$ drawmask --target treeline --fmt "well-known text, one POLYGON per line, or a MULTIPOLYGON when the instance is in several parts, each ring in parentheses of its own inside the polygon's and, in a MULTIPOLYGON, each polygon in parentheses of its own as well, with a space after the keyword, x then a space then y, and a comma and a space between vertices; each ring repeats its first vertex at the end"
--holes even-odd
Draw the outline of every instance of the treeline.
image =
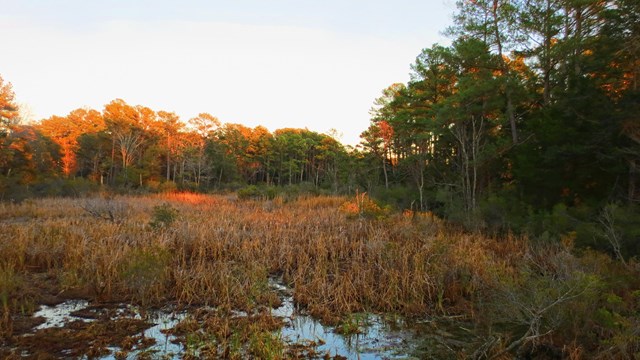
POLYGON ((622 258, 639 253, 637 237, 640 232, 638 164, 640 160, 640 2, 628 0, 603 1, 587 0, 480 0, 459 2, 453 26, 446 31, 454 40, 451 46, 434 45, 421 51, 412 67, 410 82, 390 85, 375 102, 370 125, 357 149, 348 149, 330 136, 300 129, 282 129, 271 133, 263 127, 249 128, 236 124, 223 124, 207 113, 183 123, 175 114, 113 100, 102 111, 79 109, 64 117, 54 116, 35 125, 20 125, 10 86, 0 84, 0 105, 3 128, 0 140, 0 194, 6 200, 25 187, 35 188, 51 179, 74 179, 116 188, 161 190, 175 187, 193 190, 236 189, 246 185, 282 186, 304 184, 306 188, 336 193, 351 193, 357 188, 398 207, 433 212, 470 229, 497 232, 517 231, 545 240, 568 236, 585 246, 604 248, 622 258))
MULTIPOLYGON (((239 124, 221 124, 217 118, 207 113, 202 113, 184 124, 175 113, 153 110, 147 107, 130 105, 118 98, 106 105, 102 112, 90 109, 78 109, 63 117, 53 116, 34 125, 13 124, 6 127, 2 140, 3 160, 0 164, 2 173, 2 192, 5 199, 16 195, 16 189, 30 184, 36 188, 50 179, 86 179, 94 183, 118 189, 169 190, 178 188, 199 191, 240 187, 247 184, 288 185, 306 183, 311 187, 337 190, 349 175, 346 166, 349 155, 344 147, 333 137, 304 129, 279 129, 272 133, 263 127, 249 128, 239 124)), ((10 118, 19 118, 15 112, 10 118)))

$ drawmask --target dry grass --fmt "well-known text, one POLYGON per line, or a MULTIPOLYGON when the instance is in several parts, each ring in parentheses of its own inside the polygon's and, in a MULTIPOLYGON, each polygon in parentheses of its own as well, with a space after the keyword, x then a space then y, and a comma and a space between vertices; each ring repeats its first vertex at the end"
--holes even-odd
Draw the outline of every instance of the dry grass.
MULTIPOLYGON (((279 274, 293 287, 296 301, 327 321, 336 320, 336 315, 359 311, 395 312, 406 315, 423 315, 435 312, 459 312, 468 310, 468 302, 477 292, 490 285, 495 272, 507 272, 519 256, 519 242, 516 238, 500 241, 446 231, 436 218, 429 216, 404 216, 399 214, 382 220, 352 219, 339 208, 347 199, 336 197, 303 198, 286 203, 280 199, 268 202, 235 200, 228 197, 191 194, 170 194, 157 196, 78 199, 51 199, 33 200, 18 204, 0 204, 0 267, 4 283, 10 284, 8 277, 30 272, 47 273, 55 278, 60 290, 83 289, 88 297, 104 301, 124 299, 150 305, 173 301, 186 305, 202 304, 248 310, 265 303, 270 289, 265 285, 268 274, 279 274), (154 207, 168 202, 180 214, 171 226, 159 230, 148 227, 154 207)), ((2 285, 7 297, 15 296, 15 290, 9 285, 2 285)))
MULTIPOLYGON (((282 342, 267 329, 277 325, 267 310, 279 303, 278 294, 268 284, 268 276, 280 276, 292 288, 295 302, 323 322, 336 324, 345 316, 355 312, 393 313, 406 316, 457 315, 486 324, 507 320, 488 311, 493 305, 497 314, 504 313, 505 305, 517 314, 520 309, 544 309, 547 301, 572 308, 571 302, 553 296, 572 284, 572 277, 587 270, 601 274, 616 266, 593 256, 579 260, 564 250, 554 248, 533 254, 526 240, 512 236, 496 239, 449 230, 440 220, 430 214, 376 212, 375 216, 354 215, 352 202, 363 202, 362 198, 312 197, 289 201, 279 198, 267 201, 241 201, 233 197, 182 193, 139 197, 123 196, 76 199, 46 199, 26 201, 20 204, 0 204, 0 318, 1 338, 11 336, 15 314, 32 312, 37 303, 49 302, 51 297, 82 297, 95 301, 126 301, 148 306, 157 306, 172 303, 178 306, 212 306, 217 315, 197 320, 195 325, 204 329, 198 351, 229 357, 243 344, 236 356, 249 353, 264 357, 261 350, 280 358, 283 353, 282 342), (245 324, 226 316, 234 310, 245 311, 253 321, 245 324), (529 281, 540 288, 532 288, 522 281, 529 281), (160 208, 166 218, 157 219, 160 208)), ((520 342, 515 335, 511 340, 489 341, 481 347, 484 354, 499 354, 520 342)), ((595 296, 578 307, 585 314, 596 312, 599 299, 595 296)), ((580 358, 581 344, 562 350, 574 357, 580 358)), ((551 342, 552 336, 533 338, 551 342)))

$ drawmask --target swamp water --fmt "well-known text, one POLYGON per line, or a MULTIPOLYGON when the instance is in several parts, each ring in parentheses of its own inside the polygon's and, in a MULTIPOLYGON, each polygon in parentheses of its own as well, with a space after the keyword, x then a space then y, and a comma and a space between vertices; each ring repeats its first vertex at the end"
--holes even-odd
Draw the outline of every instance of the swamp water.
POLYGON ((34 331, 56 328, 63 328, 69 324, 76 322, 92 323, 107 316, 111 320, 121 320, 126 319, 143 321, 152 325, 140 332, 138 338, 142 340, 140 346, 133 344, 131 350, 126 352, 126 356, 115 356, 123 349, 116 347, 107 347, 111 354, 103 356, 97 356, 97 358, 106 360, 111 359, 135 359, 144 354, 156 354, 163 358, 176 358, 184 352, 184 348, 169 331, 186 317, 186 313, 175 313, 168 309, 161 309, 142 312, 137 306, 120 304, 110 309, 90 306, 86 300, 69 300, 55 306, 44 306, 32 316, 44 319, 42 323, 35 327, 34 331))
MULTIPOLYGON (((332 357, 352 359, 404 359, 429 358, 448 358, 455 355, 457 345, 465 344, 458 337, 474 337, 469 333, 454 333, 449 330, 436 329, 429 323, 408 324, 398 319, 386 319, 379 315, 367 314, 354 315, 349 323, 356 327, 356 333, 351 335, 342 335, 337 332, 338 327, 326 326, 315 319, 298 311, 295 306, 291 289, 284 286, 280 280, 271 278, 268 285, 279 294, 282 302, 278 308, 272 309, 271 314, 284 320, 284 325, 279 331, 279 336, 286 344, 305 346, 313 349, 318 356, 328 355, 332 357)), ((143 355, 148 358, 179 359, 187 352, 183 344, 169 331, 188 316, 186 312, 176 313, 169 309, 160 309, 143 311, 137 307, 120 303, 111 309, 90 306, 86 300, 72 300, 53 306, 43 306, 34 316, 43 318, 44 322, 34 328, 34 332, 54 328, 61 328, 74 323, 83 322, 90 323, 99 318, 109 320, 138 320, 147 323, 136 337, 137 341, 126 351, 117 347, 106 347, 109 353, 94 357, 101 359, 135 359, 143 355)), ((458 330, 465 327, 452 326, 458 330)))

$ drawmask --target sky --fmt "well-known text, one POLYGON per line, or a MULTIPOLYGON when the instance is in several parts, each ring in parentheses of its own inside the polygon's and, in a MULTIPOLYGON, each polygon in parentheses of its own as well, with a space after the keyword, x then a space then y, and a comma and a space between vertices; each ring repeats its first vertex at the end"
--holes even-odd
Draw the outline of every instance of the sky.
POLYGON ((272 131, 279 128, 305 128, 324 133, 336 128, 343 143, 354 145, 359 142, 359 134, 369 126, 371 106, 384 88, 396 82, 408 82, 411 64, 422 49, 436 43, 447 44, 451 41, 441 33, 450 24, 455 5, 455 0, 230 0, 226 1, 102 0, 0 0, 0 76, 12 83, 17 102, 25 106, 36 120, 56 115, 64 116, 74 109, 85 107, 100 110, 113 99, 121 98, 131 105, 143 105, 156 110, 173 111, 185 121, 201 112, 206 112, 218 117, 221 122, 238 123, 252 127, 263 125, 272 131))

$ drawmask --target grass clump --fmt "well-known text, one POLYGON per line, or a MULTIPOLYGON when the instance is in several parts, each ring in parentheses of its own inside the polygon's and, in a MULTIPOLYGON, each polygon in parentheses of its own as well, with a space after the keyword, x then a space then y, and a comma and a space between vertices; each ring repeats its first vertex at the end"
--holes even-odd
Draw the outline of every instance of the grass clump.
POLYGON ((136 299, 143 303, 147 301, 158 302, 165 298, 165 282, 168 278, 168 274, 170 255, 167 249, 157 247, 135 249, 129 252, 122 263, 120 271, 120 277, 126 292, 131 294, 135 300, 136 299))

